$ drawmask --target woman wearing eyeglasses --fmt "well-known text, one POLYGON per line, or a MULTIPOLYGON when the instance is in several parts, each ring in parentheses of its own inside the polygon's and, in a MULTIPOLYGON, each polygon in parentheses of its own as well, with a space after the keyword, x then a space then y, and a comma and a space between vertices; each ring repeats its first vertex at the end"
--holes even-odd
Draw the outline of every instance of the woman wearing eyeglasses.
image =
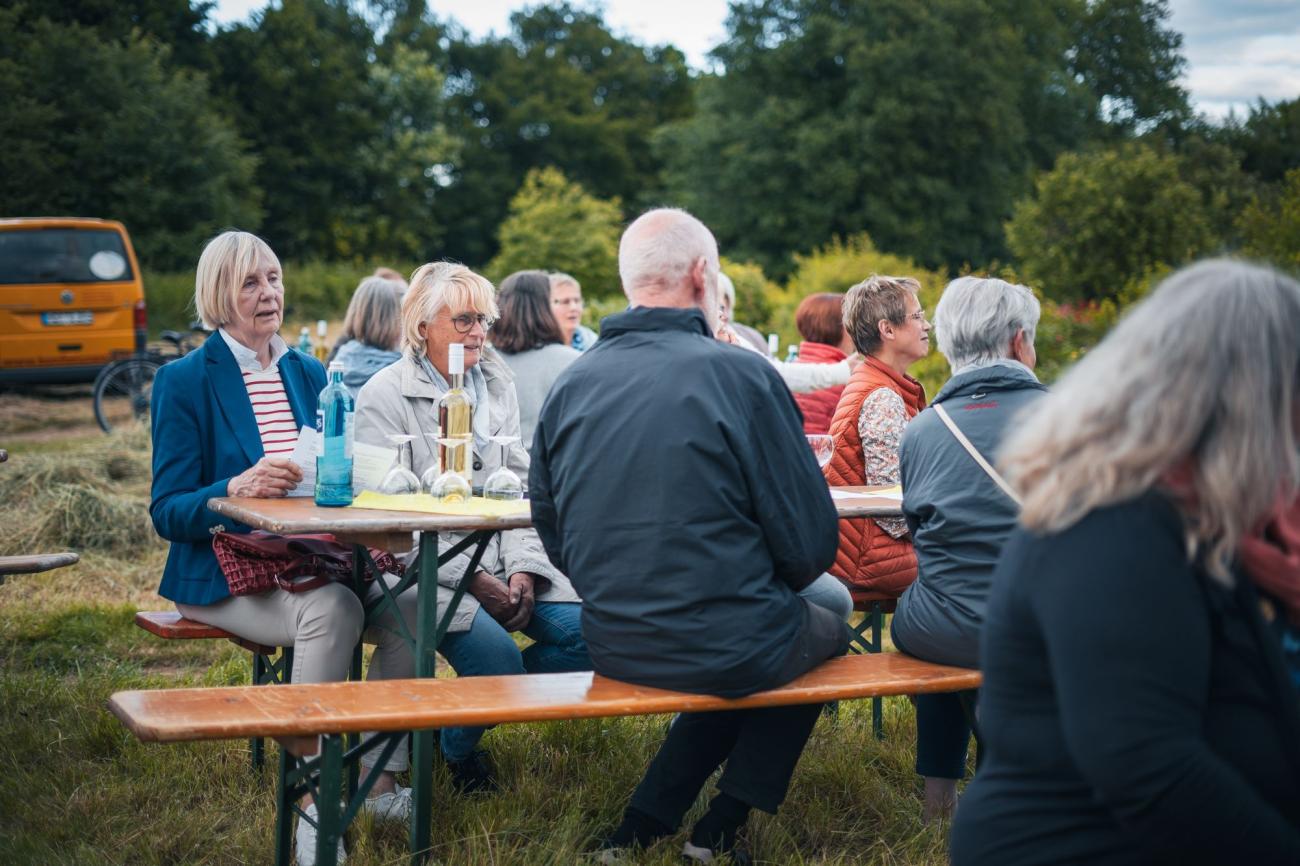
MULTIPOLYGON (((921 284, 909 277, 873 276, 848 290, 843 302, 843 324, 864 361, 853 373, 838 403, 829 430, 835 442, 834 456, 823 472, 832 485, 897 485, 900 481, 899 450, 905 425, 927 405, 923 386, 906 371, 928 353, 930 325, 917 297, 921 284)), ((861 599, 895 598, 916 578, 916 559, 904 518, 856 518, 840 521, 840 545, 830 573, 841 579, 861 599)))
MULTIPOLYGON (((520 436, 519 409, 512 375, 500 355, 486 345, 487 333, 498 313, 493 284, 460 264, 428 263, 416 271, 402 303, 402 359, 374 375, 360 391, 356 405, 356 440, 386 446, 389 434, 413 434, 413 470, 418 476, 436 464, 437 402, 448 389, 448 347, 455 342, 464 345, 464 386, 472 404, 473 478, 476 486, 500 466, 500 449, 490 442, 492 436, 520 436)), ((495 675, 589 670, 591 665, 580 627, 580 600, 567 578, 551 565, 534 530, 521 528, 492 535, 439 650, 460 676, 495 675), (521 653, 510 634, 519 630, 535 642, 521 653)), ((496 786, 486 754, 476 748, 485 728, 443 729, 439 742, 455 783, 464 792, 491 790, 496 786)), ((468 551, 439 566, 438 607, 445 609, 470 564, 468 551)), ((527 482, 529 455, 517 440, 509 449, 508 466, 527 482)), ((466 533, 446 533, 438 536, 443 552, 465 539, 466 533)))

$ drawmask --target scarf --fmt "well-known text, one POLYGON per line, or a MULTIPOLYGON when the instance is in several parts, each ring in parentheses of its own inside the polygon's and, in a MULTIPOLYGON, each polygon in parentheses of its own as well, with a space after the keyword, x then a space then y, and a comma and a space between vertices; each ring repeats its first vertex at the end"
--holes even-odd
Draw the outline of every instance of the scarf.
MULTIPOLYGON (((465 375, 465 389, 472 405, 472 430, 475 452, 484 459, 489 453, 490 420, 489 405, 489 394, 485 376, 477 364, 468 368, 465 375)), ((444 392, 450 390, 450 385, 437 370, 424 353, 412 353, 431 383, 444 392)))

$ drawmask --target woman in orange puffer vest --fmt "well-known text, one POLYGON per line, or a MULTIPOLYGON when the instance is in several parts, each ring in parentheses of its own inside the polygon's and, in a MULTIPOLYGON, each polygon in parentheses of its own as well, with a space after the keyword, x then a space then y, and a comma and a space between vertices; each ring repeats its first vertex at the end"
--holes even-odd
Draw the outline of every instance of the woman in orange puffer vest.
MULTIPOLYGON (((802 338, 796 364, 834 364, 844 360, 855 348, 844 327, 842 308, 844 295, 836 293, 819 293, 805 297, 796 310, 796 326, 802 338)), ((845 386, 841 385, 793 395, 803 415, 805 434, 826 434, 845 386)))
MULTIPOLYGON (((930 326, 917 296, 920 286, 914 278, 874 276, 848 290, 843 302, 843 323, 853 343, 865 359, 851 377, 837 406, 829 429, 835 444, 834 456, 824 471, 831 485, 891 485, 899 483, 899 448, 905 424, 927 405, 923 386, 905 371, 928 353, 930 326)), ((905 522, 902 518, 858 518, 840 522, 840 546, 830 572, 856 592, 865 592, 874 597, 896 597, 916 578, 917 563, 905 522)))

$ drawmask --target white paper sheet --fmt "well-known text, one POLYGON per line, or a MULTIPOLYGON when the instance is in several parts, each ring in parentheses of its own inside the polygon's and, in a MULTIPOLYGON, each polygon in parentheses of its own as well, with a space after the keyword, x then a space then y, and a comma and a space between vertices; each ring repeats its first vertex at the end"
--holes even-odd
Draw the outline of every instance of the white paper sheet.
MULTIPOLYGON (((397 450, 355 441, 353 448, 353 483, 354 493, 364 490, 376 490, 397 458, 397 450)), ((303 479, 288 495, 292 497, 314 496, 316 458, 323 453, 323 437, 312 427, 305 426, 300 430, 297 443, 289 458, 302 469, 303 479)))
POLYGON ((833 499, 839 500, 850 499, 859 499, 867 496, 901 502, 904 500, 901 491, 883 491, 867 494, 860 492, 847 491, 831 488, 830 492, 833 499))

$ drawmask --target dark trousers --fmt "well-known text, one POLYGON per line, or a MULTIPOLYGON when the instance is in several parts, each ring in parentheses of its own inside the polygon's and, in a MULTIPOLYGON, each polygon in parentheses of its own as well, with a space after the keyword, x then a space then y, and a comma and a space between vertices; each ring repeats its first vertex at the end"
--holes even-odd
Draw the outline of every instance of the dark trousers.
POLYGON ((968 746, 972 731, 958 692, 939 694, 922 694, 916 696, 917 751, 916 772, 920 776, 960 780, 965 774, 968 746))
MULTIPOLYGON (((725 762, 726 766, 717 788, 761 811, 775 813, 787 792, 793 771, 820 713, 822 704, 703 713, 683 713, 673 722, 665 740, 632 797, 630 806, 675 830, 712 773, 725 762)), ((844 622, 828 610, 804 602, 802 629, 788 650, 777 679, 768 687, 777 688, 832 657, 846 653, 850 634, 844 622)))

